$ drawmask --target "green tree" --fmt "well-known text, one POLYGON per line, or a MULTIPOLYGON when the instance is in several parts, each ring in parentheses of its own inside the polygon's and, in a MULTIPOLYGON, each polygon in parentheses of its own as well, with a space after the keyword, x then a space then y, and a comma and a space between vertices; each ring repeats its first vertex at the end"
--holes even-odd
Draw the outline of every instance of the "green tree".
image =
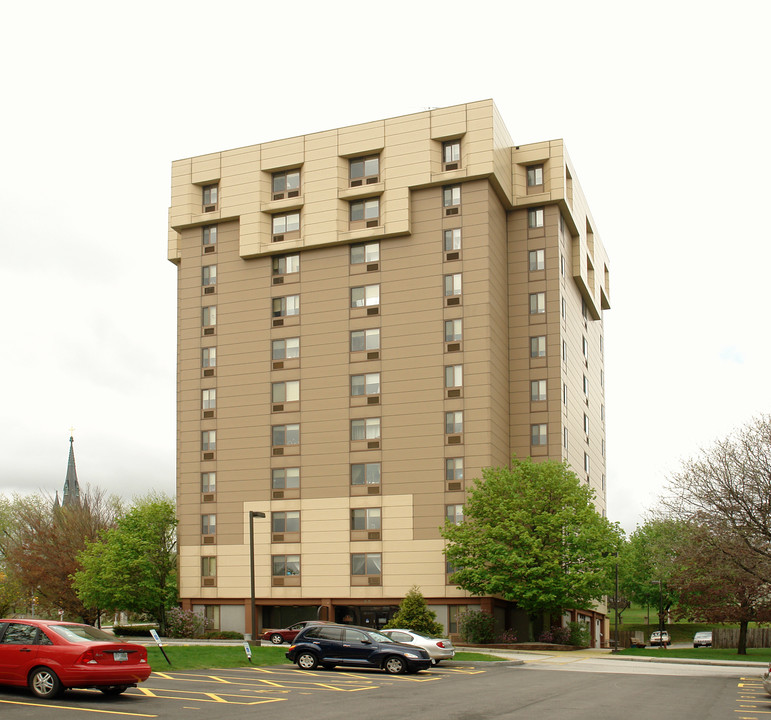
POLYGON ((665 622, 670 610, 677 601, 677 592, 671 580, 677 566, 676 546, 680 544, 687 530, 684 524, 670 518, 656 518, 648 521, 633 532, 626 543, 622 545, 619 560, 620 587, 622 594, 627 595, 635 604, 661 609, 663 615, 659 618, 659 622, 665 622))
POLYGON ((432 636, 443 636, 445 633, 443 625, 436 620, 436 613, 428 608, 424 597, 417 586, 413 586, 402 601, 397 612, 385 626, 385 628, 398 628, 410 630, 416 633, 432 636))
POLYGON ((566 608, 587 609, 611 589, 616 549, 620 542, 621 530, 599 514, 593 504, 594 492, 577 478, 564 463, 549 461, 539 463, 514 458, 509 467, 484 468, 482 479, 476 481, 464 506, 464 521, 456 525, 447 522, 441 534, 449 541, 444 554, 455 569, 452 579, 459 586, 476 595, 497 595, 515 603, 529 614, 557 613, 566 608))
POLYGON ((98 541, 90 543, 78 557, 83 569, 74 574, 74 586, 83 602, 115 610, 123 610, 149 614, 154 618, 164 633, 166 624, 166 611, 177 603, 176 542, 176 519, 174 502, 164 495, 152 494, 138 500, 126 515, 118 520, 116 527, 103 533, 98 541))

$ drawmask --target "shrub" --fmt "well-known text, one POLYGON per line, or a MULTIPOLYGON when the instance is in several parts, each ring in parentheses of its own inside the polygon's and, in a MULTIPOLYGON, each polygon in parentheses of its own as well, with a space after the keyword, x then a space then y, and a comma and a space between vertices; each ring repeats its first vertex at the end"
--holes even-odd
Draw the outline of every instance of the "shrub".
POLYGON ((495 621, 493 615, 484 611, 468 611, 458 615, 458 625, 460 637, 463 641, 475 644, 486 643, 492 642, 494 635, 494 629, 495 621))
POLYGON ((230 631, 216 630, 214 631, 208 631, 204 633, 203 637, 206 639, 226 639, 243 640, 244 637, 243 634, 235 631, 230 631))
POLYGON ((113 632, 116 636, 137 637, 150 637, 150 630, 158 630, 157 625, 139 625, 125 626, 115 625, 113 628, 113 632))
POLYGON ((397 612, 384 627, 389 628, 400 628, 407 629, 420 634, 431 636, 444 636, 444 626, 436 620, 436 613, 428 608, 424 597, 417 586, 413 586, 402 601, 397 612))
POLYGON ((193 638, 202 637, 206 631, 210 628, 210 621, 203 616, 190 610, 183 610, 177 607, 169 610, 166 617, 167 623, 166 630, 168 637, 177 638, 193 638))
POLYGON ((590 637, 589 628, 586 623, 576 622, 570 622, 567 629, 569 633, 568 644, 576 646, 590 646, 590 637))
POLYGON ((502 644, 512 644, 517 642, 517 637, 516 632, 512 629, 506 629, 496 640, 496 642, 502 644))
POLYGON ((564 645, 569 644, 570 636, 570 628, 554 625, 549 629, 542 632, 538 638, 538 642, 547 643, 560 644, 564 645))

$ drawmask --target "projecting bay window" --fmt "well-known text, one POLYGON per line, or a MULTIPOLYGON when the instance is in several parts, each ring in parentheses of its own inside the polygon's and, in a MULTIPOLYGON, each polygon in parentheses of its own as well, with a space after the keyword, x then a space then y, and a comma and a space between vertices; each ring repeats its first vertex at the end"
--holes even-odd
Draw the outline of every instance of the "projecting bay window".
POLYGON ((351 555, 351 586, 381 585, 382 581, 382 558, 381 553, 355 553, 351 555))
POLYGON ((367 156, 354 158, 349 161, 349 177, 350 187, 358 187, 364 185, 374 184, 379 182, 379 155, 367 156))
POLYGON ((280 242, 292 240, 296 240, 300 238, 300 214, 298 210, 291 212, 273 215, 271 219, 272 225, 272 231, 271 242, 280 242))
POLYGON ((527 168, 527 194, 534 193, 543 192, 544 178, 544 169, 542 164, 529 166, 527 168))
POLYGON ((355 230, 378 227, 380 224, 380 198, 369 198, 350 202, 349 230, 355 230))
POLYGON ((299 197, 300 193, 300 173, 299 169, 290 170, 273 173, 272 178, 272 201, 299 197))
POLYGON ((370 540, 381 540, 381 508, 361 508, 361 509, 351 509, 351 533, 350 538, 353 541, 370 540))
POLYGON ((300 542, 300 511, 280 511, 271 513, 271 530, 272 534, 271 539, 272 542, 300 542))
POLYGON ((273 555, 271 559, 272 571, 272 586, 300 586, 301 582, 301 568, 299 555, 273 555))
POLYGON ((458 170, 461 166, 461 144, 460 140, 452 140, 443 143, 442 150, 442 170, 445 171, 458 170))

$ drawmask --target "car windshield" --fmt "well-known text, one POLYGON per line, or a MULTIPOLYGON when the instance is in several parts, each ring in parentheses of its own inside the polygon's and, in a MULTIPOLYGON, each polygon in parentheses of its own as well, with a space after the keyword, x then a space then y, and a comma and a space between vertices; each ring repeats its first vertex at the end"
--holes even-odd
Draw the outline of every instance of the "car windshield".
POLYGON ((116 637, 91 626, 79 625, 52 625, 47 627, 70 642, 86 642, 101 641, 116 642, 116 637))

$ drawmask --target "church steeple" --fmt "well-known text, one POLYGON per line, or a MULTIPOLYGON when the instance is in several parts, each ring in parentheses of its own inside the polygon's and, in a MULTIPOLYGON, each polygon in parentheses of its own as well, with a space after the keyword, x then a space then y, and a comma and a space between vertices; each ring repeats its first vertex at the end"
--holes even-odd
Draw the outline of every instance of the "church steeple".
POLYGON ((70 436, 70 447, 66 477, 63 490, 62 507, 73 506, 79 505, 80 501, 80 492, 76 469, 74 454, 74 449, 73 445, 74 441, 72 436, 70 436))

